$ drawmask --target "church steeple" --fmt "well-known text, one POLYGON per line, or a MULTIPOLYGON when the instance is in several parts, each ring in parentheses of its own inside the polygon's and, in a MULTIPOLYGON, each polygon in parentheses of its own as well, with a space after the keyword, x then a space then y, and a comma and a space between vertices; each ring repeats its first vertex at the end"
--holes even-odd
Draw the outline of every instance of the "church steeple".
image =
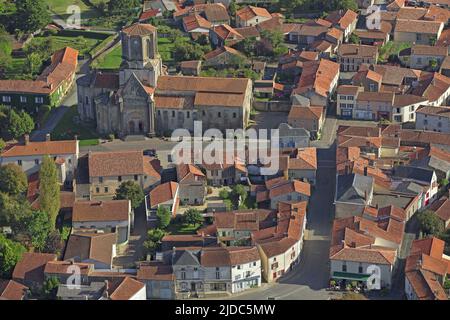
POLYGON ((137 23, 123 29, 121 34, 122 46, 122 51, 123 61, 129 69, 143 69, 152 60, 159 58, 157 47, 157 30, 153 25, 137 23))

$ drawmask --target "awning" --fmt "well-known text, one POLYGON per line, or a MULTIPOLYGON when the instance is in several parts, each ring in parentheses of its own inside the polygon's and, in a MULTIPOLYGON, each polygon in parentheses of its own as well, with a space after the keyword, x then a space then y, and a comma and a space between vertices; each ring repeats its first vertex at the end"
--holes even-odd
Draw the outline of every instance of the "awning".
POLYGON ((334 272, 332 278, 335 279, 341 279, 355 281, 367 281, 370 276, 371 275, 365 274, 352 273, 344 272, 334 272))

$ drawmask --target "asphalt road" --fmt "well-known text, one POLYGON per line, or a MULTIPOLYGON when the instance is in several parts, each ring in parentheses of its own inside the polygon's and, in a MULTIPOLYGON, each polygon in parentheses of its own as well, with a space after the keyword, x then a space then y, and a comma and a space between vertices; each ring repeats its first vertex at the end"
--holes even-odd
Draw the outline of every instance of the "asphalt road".
POLYGON ((334 205, 333 205, 335 185, 335 167, 332 162, 335 162, 335 149, 333 145, 331 148, 318 150, 318 161, 317 184, 309 203, 307 218, 307 228, 300 263, 292 270, 280 279, 278 283, 264 285, 260 288, 249 291, 229 298, 239 300, 266 300, 269 298, 292 300, 325 300, 336 294, 325 290, 327 288, 329 279, 329 254, 331 227, 334 216, 334 205))

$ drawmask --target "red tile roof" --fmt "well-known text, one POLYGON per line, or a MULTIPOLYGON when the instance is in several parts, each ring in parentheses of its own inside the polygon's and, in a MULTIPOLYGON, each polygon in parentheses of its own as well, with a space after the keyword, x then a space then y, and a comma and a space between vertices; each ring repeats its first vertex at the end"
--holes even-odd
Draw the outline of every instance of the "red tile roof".
POLYGON ((13 272, 12 277, 14 280, 21 281, 31 281, 42 284, 44 280, 44 269, 47 262, 52 261, 56 261, 58 257, 54 254, 36 253, 25 252, 19 261, 16 265, 13 272))
POLYGON ((236 16, 240 18, 241 20, 246 21, 247 21, 255 17, 259 17, 272 18, 271 14, 264 8, 251 6, 246 6, 236 12, 236 16))
POLYGON ((0 279, 0 300, 23 300, 24 297, 27 293, 28 289, 27 287, 13 280, 6 280, 0 279))
POLYGON ((153 26, 150 24, 136 23, 132 25, 123 29, 122 28, 122 32, 130 36, 136 36, 147 35, 156 32, 157 29, 153 26))
POLYGON ((66 47, 54 53, 51 58, 51 64, 43 71, 41 75, 37 77, 36 81, 28 80, 0 80, 0 92, 17 93, 23 93, 44 94, 42 95, 50 94, 57 90, 63 82, 70 79, 75 74, 77 67, 78 51, 69 47, 66 47))
POLYGON ((108 200, 104 201, 76 201, 73 207, 72 222, 93 222, 95 221, 99 222, 108 221, 128 221, 131 209, 130 202, 129 200, 108 200))
POLYGON ((138 292, 145 288, 145 284, 137 280, 133 279, 130 277, 125 277, 120 284, 113 292, 109 297, 112 300, 129 300, 135 296, 138 292))
POLYGON ((152 263, 142 263, 139 268, 137 272, 137 279, 143 281, 147 280, 164 281, 175 281, 175 276, 173 273, 172 267, 170 265, 166 265, 159 263, 154 262, 152 263))
POLYGON ((109 152, 90 152, 88 156, 89 177, 125 176, 130 175, 140 175, 144 174, 144 160, 145 158, 142 151, 113 151, 109 152))
POLYGON ((151 208, 152 208, 160 204, 167 202, 171 200, 176 200, 175 197, 176 194, 178 189, 178 183, 174 182, 168 182, 163 184, 159 185, 150 191, 149 195, 150 197, 150 204, 151 208))
POLYGON ((332 89, 331 85, 334 79, 338 76, 339 72, 339 64, 325 59, 321 59, 320 61, 308 61, 304 63, 304 67, 299 82, 297 86, 292 93, 296 94, 300 94, 305 93, 311 90, 322 96, 327 97, 332 89))
POLYGON ((190 15, 183 18, 183 24, 186 31, 189 32, 195 29, 200 28, 208 29, 211 28, 212 24, 201 16, 196 14, 192 15, 190 15))
POLYGON ((12 145, 6 148, 1 154, 2 157, 20 157, 24 156, 45 155, 49 155, 53 156, 62 154, 73 155, 77 154, 78 150, 78 141, 72 140, 67 141, 57 141, 35 142, 30 142, 26 144, 18 144, 12 145))

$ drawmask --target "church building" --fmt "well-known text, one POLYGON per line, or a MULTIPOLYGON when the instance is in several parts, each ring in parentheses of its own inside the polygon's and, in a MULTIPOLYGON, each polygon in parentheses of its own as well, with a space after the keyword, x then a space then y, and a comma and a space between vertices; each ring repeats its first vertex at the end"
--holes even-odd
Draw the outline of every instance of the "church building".
POLYGON ((122 63, 118 73, 95 71, 78 79, 78 111, 82 121, 94 121, 100 134, 115 134, 121 137, 129 135, 168 135, 177 128, 183 128, 193 131, 195 120, 202 121, 203 131, 213 127, 221 130, 230 129, 242 129, 246 127, 249 117, 253 98, 252 91, 252 83, 251 79, 214 78, 171 76, 166 75, 157 47, 157 29, 149 24, 137 23, 123 29, 121 33, 122 49, 122 63))

